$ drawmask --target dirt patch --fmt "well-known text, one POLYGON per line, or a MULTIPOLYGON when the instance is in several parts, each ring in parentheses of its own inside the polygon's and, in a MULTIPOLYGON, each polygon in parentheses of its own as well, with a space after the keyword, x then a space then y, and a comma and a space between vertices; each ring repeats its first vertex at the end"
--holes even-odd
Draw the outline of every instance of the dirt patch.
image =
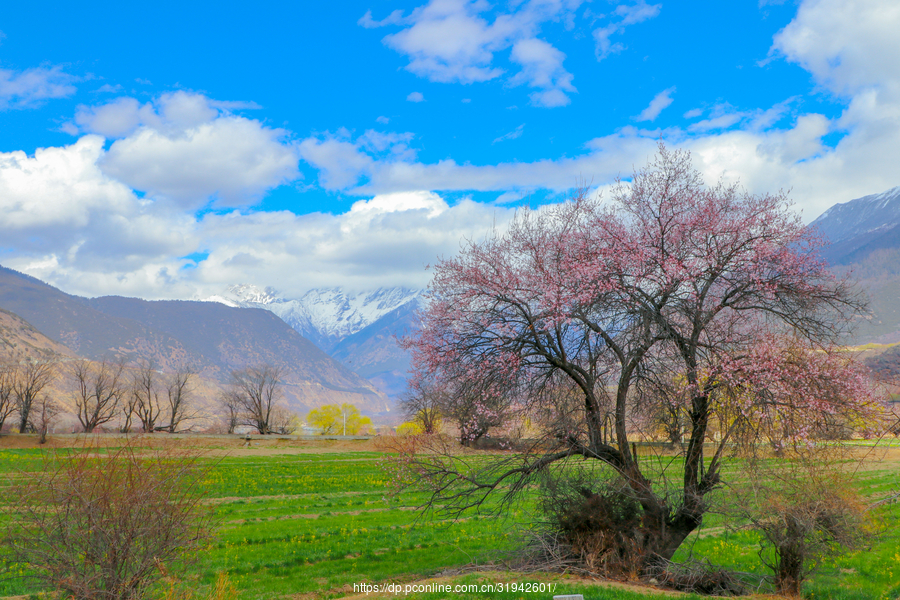
POLYGON ((46 444, 40 445, 37 434, 0 434, 0 449, 67 448, 81 448, 88 446, 104 448, 122 446, 126 440, 136 440, 138 445, 149 443, 174 446, 183 449, 196 449, 208 456, 270 456, 290 454, 321 454, 355 452, 379 452, 373 439, 332 440, 289 439, 274 436, 270 438, 255 436, 248 441, 244 436, 170 434, 156 433, 151 435, 97 434, 49 434, 46 444))

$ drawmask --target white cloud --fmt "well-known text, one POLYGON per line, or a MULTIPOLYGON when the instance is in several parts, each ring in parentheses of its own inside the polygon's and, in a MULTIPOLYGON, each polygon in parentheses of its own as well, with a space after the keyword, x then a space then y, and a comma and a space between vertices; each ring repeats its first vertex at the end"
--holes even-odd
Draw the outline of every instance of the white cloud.
POLYGON ((548 189, 559 192, 571 189, 587 178, 611 179, 634 164, 642 164, 654 151, 657 132, 641 133, 627 127, 617 134, 588 141, 585 154, 573 158, 549 159, 526 163, 515 162, 492 165, 460 164, 451 159, 426 164, 415 161, 415 154, 408 148, 409 134, 393 143, 388 149, 379 153, 373 152, 369 132, 354 140, 347 136, 336 135, 307 139, 300 143, 301 157, 319 170, 319 183, 327 189, 344 191, 357 195, 372 195, 412 191, 421 189, 455 191, 503 191, 529 189, 548 189))
POLYGON ((819 84, 836 93, 844 95, 855 95, 871 87, 887 94, 893 102, 900 100, 900 37, 900 4, 892 0, 805 0, 799 7, 796 17, 774 38, 773 51, 782 54, 790 61, 795 62, 813 74, 819 84))
POLYGON ((91 93, 122 93, 124 90, 123 86, 119 84, 112 85, 110 84, 105 84, 91 93))
POLYGON ((384 19, 380 21, 375 21, 372 16, 371 10, 368 10, 358 21, 357 23, 365 28, 375 28, 393 24, 399 24, 403 22, 403 10, 396 10, 391 13, 384 19))
POLYGON ((741 112, 725 112, 697 122, 689 126, 689 131, 696 132, 705 132, 724 129, 727 129, 739 123, 745 118, 746 114, 741 112))
POLYGON ((410 17, 403 20, 411 26, 384 38, 384 44, 410 57, 409 71, 434 81, 470 83, 492 79, 500 75, 502 71, 490 66, 494 52, 505 44, 505 32, 492 28, 488 22, 478 15, 487 6, 462 0, 433 0, 428 4, 414 10, 410 17))
POLYGON ((583 0, 533 0, 512 4, 511 12, 499 12, 491 22, 484 16, 491 7, 482 0, 431 0, 428 4, 418 7, 405 17, 397 10, 382 21, 375 21, 369 11, 358 22, 366 28, 401 24, 401 31, 386 36, 383 40, 386 45, 409 58, 408 71, 436 82, 455 82, 467 84, 492 80, 505 75, 504 69, 494 64, 498 52, 510 50, 510 61, 521 68, 508 82, 512 85, 527 85, 538 90, 530 95, 536 106, 551 107, 569 104, 568 93, 574 92, 573 77, 562 65, 565 55, 546 41, 537 37, 541 24, 548 21, 571 21, 575 10, 583 0))
POLYGON ((664 90, 656 95, 651 101, 649 105, 634 119, 639 122, 648 121, 654 121, 662 111, 670 105, 673 101, 672 95, 676 89, 674 86, 664 90))
POLYGON ((633 4, 624 4, 618 5, 612 14, 618 19, 593 31, 593 35, 596 44, 595 53, 598 60, 602 60, 613 54, 621 52, 625 49, 625 45, 620 42, 612 43, 611 36, 623 33, 628 26, 642 22, 658 16, 662 4, 649 5, 643 0, 638 0, 633 4))
POLYGON ((282 142, 284 131, 263 127, 259 122, 237 117, 226 117, 194 127, 177 136, 170 135, 151 129, 143 129, 129 137, 113 143, 101 164, 104 172, 139 190, 177 200, 189 206, 200 207, 211 197, 215 197, 217 205, 238 206, 254 202, 267 190, 298 178, 297 155, 293 147, 282 142))
POLYGON ((34 231, 83 227, 90 221, 92 213, 108 209, 121 212, 133 205, 135 197, 127 186, 103 176, 96 163, 103 153, 103 139, 96 136, 86 136, 71 146, 40 149, 31 157, 20 151, 0 153, 0 221, 6 240, 0 243, 8 243, 9 237, 19 232, 26 239, 34 231))
POLYGON ((168 134, 176 134, 216 119, 221 112, 214 102, 200 94, 179 91, 161 95, 155 102, 139 103, 135 98, 123 97, 98 106, 79 106, 74 121, 82 131, 99 134, 111 138, 120 138, 128 136, 141 127, 162 131, 168 134))
POLYGON ((495 224, 502 227, 514 212, 510 209, 493 207, 465 200, 451 207, 435 193, 419 191, 401 194, 383 195, 355 203, 348 212, 338 215, 315 214, 299 216, 288 213, 258 213, 242 215, 207 216, 201 224, 206 238, 213 241, 209 256, 191 276, 198 285, 214 294, 233 281, 245 281, 250 273, 257 284, 268 285, 277 282, 279 289, 290 294, 298 294, 312 287, 341 285, 357 289, 369 289, 385 285, 424 286, 431 277, 425 267, 440 256, 455 254, 463 237, 482 238, 495 224), (305 265, 302 273, 297 271, 296 264, 305 265), (245 264, 253 264, 253 271, 248 271, 245 264))
POLYGON ((355 144, 343 139, 329 136, 322 139, 312 137, 302 141, 299 145, 299 151, 302 159, 319 170, 319 185, 328 190, 344 190, 355 186, 361 177, 367 176, 376 161, 366 154, 355 144))
MULTIPOLYGON (((423 266, 457 250, 461 238, 482 236, 495 224, 502 227, 513 211, 464 200, 452 206, 435 193, 418 190, 395 194, 384 194, 357 201, 345 213, 296 215, 288 212, 233 211, 226 214, 209 213, 201 218, 173 204, 138 197, 129 187, 101 170, 105 141, 97 135, 86 135, 70 146, 40 149, 31 157, 22 152, 0 153, 0 245, 4 265, 29 273, 73 293, 87 295, 118 294, 152 298, 190 298, 210 296, 238 280, 276 286, 288 293, 300 293, 312 287, 342 285, 359 289, 384 285, 423 286, 430 276, 423 266), (194 253, 209 254, 197 264, 181 257, 194 253)), ((368 132, 360 146, 390 156, 409 136, 368 132)))
POLYGON ((522 66, 522 70, 509 81, 512 86, 527 83, 528 86, 542 90, 531 94, 530 98, 535 105, 549 108, 567 105, 571 102, 565 92, 576 92, 572 83, 573 75, 563 68, 564 54, 548 43, 536 38, 528 38, 516 42, 512 48, 511 59, 522 66))
POLYGON ((64 72, 60 66, 30 68, 23 71, 15 71, 7 69, 0 69, 0 110, 15 108, 26 108, 34 106, 48 99, 68 97, 75 93, 76 89, 73 83, 79 79, 64 72))
MULTIPOLYGON (((347 130, 341 130, 334 134, 327 134, 321 137, 312 137, 302 141, 298 147, 300 156, 308 163, 319 169, 319 184, 327 190, 344 190, 355 187, 361 178, 370 176, 377 166, 379 158, 385 162, 410 161, 414 159, 415 155, 408 145, 413 135, 409 133, 399 134, 387 134, 369 130, 352 142, 347 130)), ((411 189, 421 189, 420 185, 411 189)))
MULTIPOLYGON (((4 259, 4 264, 45 280, 69 292, 86 295, 119 294, 153 298, 204 298, 240 280, 264 286, 273 285, 285 293, 298 295, 313 287, 338 286, 360 290, 387 285, 424 286, 431 277, 425 266, 458 250, 461 238, 481 238, 494 227, 503 227, 515 211, 464 200, 452 206, 433 192, 418 191, 399 194, 381 195, 354 203, 346 213, 335 215, 316 213, 299 216, 288 212, 262 212, 211 214, 184 224, 173 217, 170 226, 181 235, 165 236, 158 225, 153 231, 165 252, 147 253, 134 263, 91 260, 82 247, 68 254, 65 248, 49 248, 44 252, 21 253, 4 259), (209 255, 198 263, 175 258, 196 251, 209 255)), ((104 250, 111 254, 125 249, 123 237, 144 224, 136 223, 134 227, 114 237, 104 250)))
POLYGON ((422 102, 426 99, 424 99, 423 93, 415 91, 417 92, 412 92, 407 96, 406 100, 412 102, 417 103, 422 102))
POLYGON ((500 142, 520 138, 524 131, 525 124, 521 124, 512 131, 500 136, 492 141, 492 145, 500 142))
POLYGON ((134 132, 139 126, 156 124, 160 121, 151 103, 142 105, 134 98, 123 97, 102 105, 93 107, 79 106, 74 119, 76 126, 75 131, 83 131, 97 134, 110 138, 117 138, 124 137, 134 132))
POLYGON ((707 113, 707 118, 693 123, 688 126, 688 131, 694 133, 705 133, 733 128, 738 125, 748 130, 761 131, 771 128, 788 114, 792 104, 797 101, 795 96, 764 110, 739 110, 727 103, 717 104, 708 109, 693 109, 684 114, 685 118, 692 119, 707 113))
POLYGON ((43 265, 41 275, 48 269, 68 268, 77 264, 79 271, 112 271, 143 269, 149 263, 167 259, 174 253, 185 253, 191 246, 188 225, 192 220, 189 216, 137 197, 129 187, 103 174, 98 163, 103 154, 103 139, 97 136, 85 136, 70 146, 38 149, 32 157, 22 152, 0 153, 0 228, 3 232, 4 265, 26 268, 33 264, 43 265))
POLYGON ((258 121, 230 114, 231 108, 254 108, 255 104, 217 102, 195 93, 178 92, 162 95, 155 101, 142 104, 133 98, 120 98, 99 106, 78 108, 74 123, 82 130, 117 139, 101 161, 102 170, 110 176, 152 196, 162 196, 195 208, 204 205, 213 197, 218 205, 241 206, 257 200, 266 190, 299 177, 297 148, 285 140, 287 131, 267 127, 258 121))
MULTIPOLYGON (((581 154, 535 161, 479 165, 461 164, 451 159, 426 164, 410 158, 412 153, 374 156, 362 139, 340 139, 339 151, 316 164, 327 188, 360 195, 395 193, 423 189, 453 191, 497 191, 505 201, 532 190, 542 189, 560 193, 587 181, 601 187, 620 175, 627 176, 633 167, 643 165, 654 152, 660 135, 668 144, 690 149, 707 181, 738 181, 753 194, 788 189, 808 221, 833 204, 897 186, 896 149, 900 142, 900 107, 884 103, 876 91, 857 96, 840 117, 832 120, 815 113, 796 115, 782 127, 771 127, 787 115, 791 99, 765 110, 739 111, 725 104, 710 108, 708 117, 687 129, 641 130, 629 126, 612 135, 587 141, 581 154), (822 138, 834 132, 844 136, 834 147, 826 146, 822 138)), ((320 149, 339 142, 335 140, 309 139, 302 144, 320 149)))

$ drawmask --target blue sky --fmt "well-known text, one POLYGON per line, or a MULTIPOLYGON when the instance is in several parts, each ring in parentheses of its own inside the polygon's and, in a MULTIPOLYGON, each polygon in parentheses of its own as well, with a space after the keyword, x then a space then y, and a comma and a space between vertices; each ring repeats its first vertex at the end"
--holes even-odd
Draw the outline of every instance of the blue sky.
POLYGON ((169 298, 204 298, 233 283, 252 283, 295 296, 312 287, 340 285, 358 290, 387 285, 423 286, 429 278, 424 265, 507 221, 517 208, 559 202, 580 181, 599 190, 648 161, 658 140, 690 150, 707 181, 737 181, 754 194, 787 188, 807 222, 833 204, 900 185, 897 164, 900 130, 900 7, 892 0, 802 0, 798 2, 678 2, 549 0, 376 2, 217 4, 156 2, 149 6, 107 2, 82 6, 58 2, 6 3, 0 11, 0 261, 74 293, 169 298))

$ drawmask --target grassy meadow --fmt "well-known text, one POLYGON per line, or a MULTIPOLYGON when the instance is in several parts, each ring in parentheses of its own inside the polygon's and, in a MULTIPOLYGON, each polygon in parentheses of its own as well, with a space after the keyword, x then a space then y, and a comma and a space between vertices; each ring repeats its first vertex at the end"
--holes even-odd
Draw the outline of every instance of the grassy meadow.
MULTIPOLYGON (((662 597, 660 590, 605 584, 554 574, 518 574, 505 571, 498 565, 494 570, 458 573, 460 568, 473 564, 483 565, 515 554, 521 528, 529 522, 528 500, 502 517, 472 514, 453 524, 422 518, 415 509, 425 497, 411 493, 391 498, 387 477, 381 466, 387 455, 368 442, 306 442, 275 440, 256 441, 244 448, 238 440, 209 440, 199 450, 211 466, 204 483, 208 491, 208 502, 219 524, 216 535, 190 572, 186 584, 195 591, 211 586, 221 572, 227 573, 242 599, 372 597, 538 599, 566 593, 583 593, 585 598, 622 599, 662 597), (415 591, 405 594, 407 584, 463 586, 471 592, 415 591), (365 594, 359 584, 389 586, 385 592, 365 594)), ((868 547, 825 562, 803 587, 809 598, 876 600, 900 598, 900 503, 888 503, 874 510, 880 533, 871 537, 868 547)), ((751 531, 726 529, 721 516, 713 512, 676 558, 698 558, 745 573, 761 593, 770 591, 764 579, 767 572, 758 558, 759 540, 751 531)), ((15 484, 42 463, 41 449, 0 447, 3 519, 15 518, 15 484)), ((867 464, 857 481, 866 495, 876 499, 900 491, 900 452, 897 448, 887 459, 867 464)), ((0 581, 0 597, 37 595, 40 591, 19 566, 11 566, 0 581)))

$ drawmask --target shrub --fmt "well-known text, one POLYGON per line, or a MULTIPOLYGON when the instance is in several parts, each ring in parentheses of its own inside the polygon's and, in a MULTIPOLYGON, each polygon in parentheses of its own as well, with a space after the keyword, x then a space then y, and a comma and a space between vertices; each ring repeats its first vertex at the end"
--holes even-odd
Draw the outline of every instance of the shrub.
POLYGON ((102 454, 90 447, 71 453, 46 455, 43 470, 33 475, 21 491, 18 518, 12 519, 8 528, 6 545, 13 561, 29 566, 33 574, 45 584, 76 600, 130 600, 144 597, 151 586, 163 576, 179 572, 193 551, 198 550, 208 537, 211 512, 200 503, 204 496, 201 481, 206 471, 195 457, 169 449, 150 449, 142 454, 132 441, 121 448, 102 454))
POLYGON ((865 505, 854 484, 852 462, 848 462, 849 450, 839 445, 832 444, 825 446, 795 447, 782 449, 779 460, 749 460, 745 462, 746 483, 732 487, 726 509, 761 534, 760 559, 773 571, 776 590, 781 595, 799 596, 803 581, 824 557, 839 555, 843 550, 857 548, 874 533, 869 526, 865 505))
POLYGON ((763 535, 763 544, 771 548, 775 560, 764 560, 775 573, 775 584, 778 592, 785 595, 800 596, 802 582, 819 558, 840 553, 840 548, 853 548, 861 543, 865 535, 863 505, 846 490, 822 488, 816 489, 811 486, 802 490, 793 490, 777 498, 772 498, 764 516, 753 520, 753 526, 763 535))
POLYGON ((543 482, 540 505, 545 519, 546 534, 556 542, 555 560, 560 560, 559 551, 583 569, 606 576, 638 576, 643 560, 641 539, 647 534, 642 527, 643 511, 625 482, 619 479, 597 481, 579 473, 562 479, 548 478, 543 482))

